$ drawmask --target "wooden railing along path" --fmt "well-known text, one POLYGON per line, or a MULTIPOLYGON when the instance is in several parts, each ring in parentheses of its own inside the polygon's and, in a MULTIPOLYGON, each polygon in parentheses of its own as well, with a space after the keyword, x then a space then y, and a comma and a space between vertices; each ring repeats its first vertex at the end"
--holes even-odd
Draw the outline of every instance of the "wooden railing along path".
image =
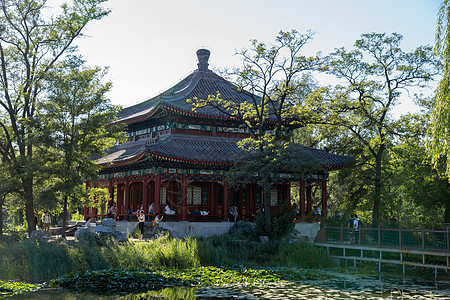
POLYGON ((325 226, 319 233, 315 242, 315 246, 325 247, 330 255, 340 261, 344 260, 346 265, 349 260, 353 261, 354 267, 358 261, 369 261, 378 263, 379 272, 383 263, 396 264, 402 265, 404 275, 405 271, 405 266, 409 266, 430 268, 434 268, 436 277, 438 268, 446 271, 450 270, 450 230, 421 230, 398 228, 361 228, 356 231, 343 226, 339 227, 330 227, 325 226))

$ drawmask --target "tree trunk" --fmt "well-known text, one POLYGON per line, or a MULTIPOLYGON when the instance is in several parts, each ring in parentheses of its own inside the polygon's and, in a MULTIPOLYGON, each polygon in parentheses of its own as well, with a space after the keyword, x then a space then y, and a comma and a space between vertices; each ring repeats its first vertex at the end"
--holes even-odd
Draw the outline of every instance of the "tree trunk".
POLYGON ((3 235, 3 207, 5 196, 6 195, 2 195, 0 198, 0 239, 3 235))
POLYGON ((62 227, 61 230, 62 238, 65 239, 66 239, 66 234, 67 216, 67 211, 68 199, 68 195, 64 196, 63 209, 62 227))
POLYGON ((444 218, 444 223, 450 223, 450 184, 447 180, 447 195, 445 203, 444 218))
POLYGON ((384 151, 384 145, 381 145, 376 157, 375 158, 375 176, 374 185, 373 206, 373 224, 372 224, 374 228, 378 226, 379 222, 379 209, 381 198, 381 186, 382 188, 381 179, 382 157, 382 155, 384 151))
POLYGON ((265 177, 264 179, 263 186, 264 191, 263 194, 264 206, 264 210, 265 222, 267 226, 271 226, 271 191, 270 178, 265 177))
POLYGON ((22 182, 24 182, 24 187, 25 191, 24 196, 25 200, 26 216, 28 228, 28 233, 31 234, 31 232, 36 230, 36 225, 34 208, 33 187, 33 180, 31 179, 26 179, 22 182))

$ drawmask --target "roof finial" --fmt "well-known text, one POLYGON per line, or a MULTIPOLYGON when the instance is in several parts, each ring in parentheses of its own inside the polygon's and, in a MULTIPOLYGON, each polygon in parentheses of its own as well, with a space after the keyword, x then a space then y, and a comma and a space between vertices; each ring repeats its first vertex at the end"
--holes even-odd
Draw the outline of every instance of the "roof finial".
POLYGON ((196 52, 198 59, 199 63, 198 64, 198 70, 201 71, 207 71, 208 69, 208 60, 210 55, 210 51, 206 49, 200 49, 196 52))

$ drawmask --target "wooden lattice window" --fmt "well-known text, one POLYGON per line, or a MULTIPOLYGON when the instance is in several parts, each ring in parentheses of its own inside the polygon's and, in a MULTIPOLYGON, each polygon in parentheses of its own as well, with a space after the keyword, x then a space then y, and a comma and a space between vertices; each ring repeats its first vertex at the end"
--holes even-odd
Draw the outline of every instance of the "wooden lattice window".
POLYGON ((160 190, 160 202, 161 204, 165 204, 168 203, 168 198, 167 200, 168 194, 168 187, 161 187, 160 190))
POLYGON ((201 205, 202 199, 202 189, 199 187, 193 187, 189 186, 187 189, 187 201, 189 205, 201 205))
POLYGON ((277 206, 278 200, 278 193, 276 188, 272 188, 271 191, 271 206, 277 206))

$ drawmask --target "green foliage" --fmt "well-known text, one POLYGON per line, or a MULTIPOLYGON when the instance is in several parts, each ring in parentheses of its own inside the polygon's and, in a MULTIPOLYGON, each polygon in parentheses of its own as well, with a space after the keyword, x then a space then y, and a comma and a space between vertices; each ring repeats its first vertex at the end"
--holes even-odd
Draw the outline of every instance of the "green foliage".
POLYGON ((334 262, 331 259, 326 253, 326 249, 317 247, 304 241, 291 243, 287 241, 283 241, 280 245, 279 250, 276 256, 272 259, 272 264, 284 266, 289 267, 308 268, 316 269, 329 268, 335 266, 334 262))
POLYGON ((152 267, 181 268, 187 268, 201 265, 198 256, 198 246, 196 240, 188 238, 182 240, 163 235, 163 236, 151 242, 130 242, 117 248, 117 257, 114 257, 111 263, 113 265, 126 268, 139 266, 147 268, 152 267))
POLYGON ((92 246, 105 246, 112 243, 112 240, 110 236, 98 234, 92 232, 87 230, 76 233, 78 234, 77 235, 77 241, 82 244, 85 244, 87 247, 92 246))
POLYGON ((133 294, 122 297, 124 300, 147 299, 161 299, 176 300, 181 299, 190 300, 194 300, 198 299, 196 291, 196 288, 188 287, 169 287, 161 290, 153 291, 148 291, 144 293, 138 294, 133 294))
POLYGON ((174 278, 162 276, 142 269, 131 269, 127 270, 121 269, 108 269, 110 270, 86 271, 82 273, 72 273, 50 282, 51 286, 59 287, 78 292, 94 292, 101 295, 120 294, 137 293, 152 290, 158 290, 168 286, 179 286, 184 284, 174 278))
POLYGON ((433 160, 436 164, 444 157, 446 161, 446 172, 450 179, 450 152, 449 146, 450 134, 448 128, 450 128, 450 102, 449 98, 450 92, 450 83, 449 79, 450 67, 450 1, 444 0, 441 5, 438 16, 435 49, 435 53, 441 60, 443 64, 443 76, 436 90, 436 100, 433 108, 432 117, 428 133, 430 137, 428 147, 431 153, 433 160))
POLYGON ((132 242, 124 244, 117 244, 109 241, 89 240, 67 243, 59 241, 45 241, 19 240, 5 237, 0 243, 0 278, 33 282, 49 280, 73 272, 80 272, 88 270, 98 270, 108 268, 138 268, 142 267, 149 268, 185 268, 196 267, 200 265, 197 252, 197 242, 191 239, 181 240, 164 237, 151 242, 132 242))
POLYGON ((84 29, 90 21, 99 20, 108 14, 109 10, 101 6, 106 0, 71 1, 72 5, 62 4, 61 9, 56 8, 53 10, 46 6, 46 0, 32 0, 28 1, 10 0, 2 1, 0 20, 2 27, 2 37, 0 43, 1 61, 0 70, 2 77, 0 84, 0 104, 5 111, 0 120, 0 144, 2 161, 7 174, 16 185, 15 190, 25 202, 28 231, 34 230, 34 207, 35 201, 33 188, 46 179, 46 164, 47 152, 50 148, 46 139, 41 137, 42 129, 42 121, 41 117, 42 101, 48 91, 44 82, 52 71, 56 63, 66 55, 75 51, 74 41, 81 36, 84 29))
POLYGON ((404 52, 400 47, 402 36, 395 33, 390 35, 384 34, 371 33, 365 34, 355 43, 355 49, 349 51, 343 48, 338 49, 328 57, 324 70, 342 80, 342 84, 337 85, 332 89, 328 88, 320 89, 308 98, 308 102, 316 113, 316 123, 326 127, 323 131, 331 143, 330 147, 337 142, 344 146, 345 154, 354 155, 360 178, 353 184, 354 194, 361 192, 363 197, 371 196, 372 221, 375 226, 380 220, 381 203, 389 184, 384 180, 389 177, 390 166, 387 161, 397 129, 397 123, 392 117, 391 113, 392 109, 398 102, 402 91, 417 86, 422 87, 434 77, 438 72, 439 63, 431 58, 431 48, 422 46, 408 53, 404 52))
POLYGON ((268 265, 270 261, 277 253, 279 245, 279 241, 271 241, 267 243, 262 243, 251 240, 238 240, 236 237, 228 235, 222 235, 218 236, 213 236, 206 238, 199 239, 198 255, 202 265, 245 265, 250 266, 254 265, 259 266, 268 265))
POLYGON ((238 284, 257 285, 280 281, 279 277, 271 271, 260 269, 252 269, 240 267, 227 268, 209 267, 202 267, 180 270, 175 269, 157 270, 131 269, 126 270, 122 269, 115 269, 95 271, 88 271, 81 273, 73 273, 49 282, 52 286, 59 287, 78 292, 93 292, 105 295, 116 294, 137 293, 149 290, 157 290, 167 286, 220 285, 238 284))
POLYGON ((259 241, 259 236, 254 224, 246 221, 239 221, 234 224, 233 228, 235 228, 235 229, 232 233, 233 238, 240 240, 257 241, 259 241))
POLYGON ((271 224, 267 224, 263 214, 259 213, 256 217, 255 222, 255 227, 256 235, 260 236, 263 235, 271 237, 273 239, 279 239, 285 236, 292 231, 295 225, 294 221, 296 213, 294 205, 290 207, 284 206, 272 216, 271 224))
MULTIPOLYGON (((63 209, 63 227, 65 223, 69 201, 78 198, 80 185, 88 179, 95 180, 97 176, 97 163, 91 158, 101 155, 122 136, 121 130, 122 126, 110 124, 118 111, 118 107, 112 105, 105 95, 111 89, 111 83, 102 84, 104 71, 99 68, 89 68, 84 66, 84 61, 77 57, 70 57, 54 66, 54 71, 47 76, 45 80, 47 93, 46 101, 42 102, 41 118, 43 131, 42 135, 49 145, 47 153, 47 164, 49 168, 48 172, 52 175, 53 187, 60 196, 63 209)), ((107 190, 93 187, 90 198, 95 198, 96 205, 104 207, 109 196, 107 190)))
POLYGON ((37 290, 42 286, 39 285, 26 283, 22 282, 2 281, 0 279, 0 295, 5 296, 10 296, 24 293, 33 292, 37 290))

